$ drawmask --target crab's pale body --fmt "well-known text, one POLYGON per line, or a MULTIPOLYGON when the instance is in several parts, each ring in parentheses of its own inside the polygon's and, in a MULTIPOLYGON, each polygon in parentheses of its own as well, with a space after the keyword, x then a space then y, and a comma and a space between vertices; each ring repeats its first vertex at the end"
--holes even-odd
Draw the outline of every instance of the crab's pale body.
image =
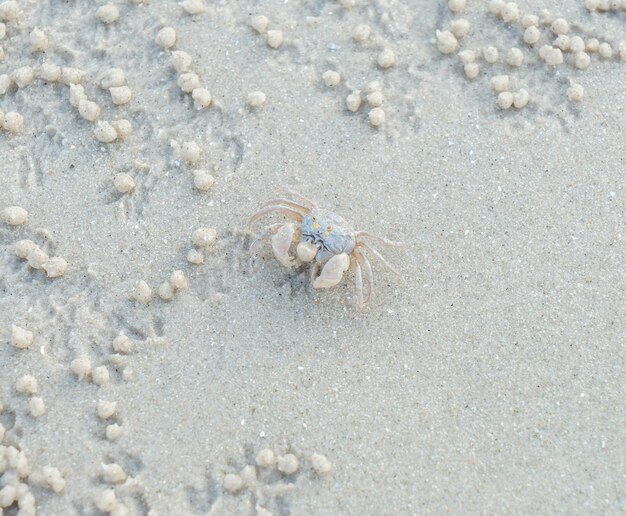
POLYGON ((304 242, 312 244, 319 249, 315 257, 316 262, 320 264, 325 264, 332 256, 344 253, 349 254, 354 251, 356 244, 356 240, 355 231, 345 219, 327 210, 313 209, 303 220, 300 226, 300 242, 304 242))
POLYGON ((357 304, 360 308, 369 301, 373 293, 373 273, 366 253, 370 252, 393 271, 397 273, 375 249, 363 239, 375 239, 392 246, 403 245, 362 231, 357 231, 344 219, 331 211, 318 208, 314 202, 295 192, 289 192, 290 196, 272 200, 250 218, 250 224, 262 217, 274 213, 279 213, 293 220, 297 223, 277 223, 267 226, 256 238, 250 246, 251 260, 261 243, 271 236, 272 249, 279 262, 286 267, 291 267, 298 262, 289 254, 290 247, 297 241, 296 255, 301 262, 314 262, 311 271, 314 288, 329 288, 339 283, 345 271, 352 267, 355 272, 355 282, 357 294, 357 304), (320 267, 322 272, 318 275, 320 267))

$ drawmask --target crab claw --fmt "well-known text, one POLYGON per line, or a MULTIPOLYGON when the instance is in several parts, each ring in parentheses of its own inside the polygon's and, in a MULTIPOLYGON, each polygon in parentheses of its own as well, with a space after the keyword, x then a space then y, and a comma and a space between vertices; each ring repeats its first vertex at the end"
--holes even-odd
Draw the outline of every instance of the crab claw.
POLYGON ((335 286, 341 281, 343 274, 350 266, 350 257, 345 253, 336 255, 329 259, 322 269, 320 276, 315 279, 313 284, 313 288, 329 288, 335 286))
POLYGON ((297 254, 299 259, 304 262, 309 262, 313 260, 319 250, 318 246, 316 246, 310 242, 300 242, 297 246, 297 254))
POLYGON ((293 223, 287 223, 282 226, 272 237, 271 241, 274 254, 278 261, 285 267, 293 267, 295 264, 293 258, 289 256, 289 250, 291 246, 295 232, 293 223))

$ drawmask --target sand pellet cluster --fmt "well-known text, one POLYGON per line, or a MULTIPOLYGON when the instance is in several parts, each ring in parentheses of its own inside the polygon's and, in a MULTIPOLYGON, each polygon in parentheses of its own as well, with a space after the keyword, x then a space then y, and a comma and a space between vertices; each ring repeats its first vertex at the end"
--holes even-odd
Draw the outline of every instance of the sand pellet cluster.
MULTIPOLYGON (((97 402, 95 410, 95 415, 104 425, 103 438, 111 442, 115 442, 124 434, 118 412, 118 402, 100 398, 97 402)), ((78 375, 82 375, 82 378, 86 378, 90 374, 97 373, 97 367, 91 372, 91 367, 84 358, 76 359, 72 362, 72 369, 78 375), (77 362, 78 359, 84 362, 82 364, 77 362)), ((117 465, 110 465, 108 471, 112 478, 118 476, 117 469, 117 465)), ((121 352, 117 348, 116 352, 121 352)))
POLYGON ((261 91, 256 90, 249 93, 247 97, 247 104, 252 108, 262 108, 265 104, 267 99, 265 93, 261 91))
POLYGON ((87 357, 77 357, 71 361, 70 366, 71 371, 77 376, 79 380, 88 379, 90 376, 92 371, 91 360, 87 357))
POLYGON ((93 130, 93 134, 97 140, 103 143, 112 143, 118 139, 122 140, 128 137, 132 131, 132 128, 130 124, 126 119, 116 121, 97 121, 93 130))
POLYGON ((110 374, 108 369, 106 365, 101 365, 94 368, 91 373, 91 378, 93 383, 101 387, 107 385, 110 381, 110 374))
POLYGON ((215 178, 205 169, 194 169, 192 172, 194 184, 195 188, 199 191, 203 192, 207 191, 211 189, 215 182, 215 178))
POLYGON ((203 227, 195 230, 192 235, 192 240, 193 244, 200 248, 206 249, 212 246, 215 242, 217 238, 217 233, 215 229, 211 228, 207 228, 203 227))
POLYGON ((279 49, 283 44, 285 39, 283 31, 272 23, 266 15, 259 14, 251 17, 250 21, 250 25, 259 36, 263 37, 268 46, 273 49, 279 49))
MULTIPOLYGON (((23 116, 19 113, 14 111, 10 111, 6 113, 2 113, 0 110, 0 128, 9 133, 18 134, 24 131, 25 124, 23 116)), ((2 78, 0 75, 0 91, 3 89, 2 78)))
POLYGON ((24 451, 13 445, 3 445, 4 429, 0 424, 0 471, 2 481, 0 489, 0 511, 15 509, 15 513, 21 516, 35 516, 37 512, 37 502, 30 487, 43 487, 55 493, 60 494, 64 492, 66 486, 66 482, 58 468, 49 465, 42 467, 37 467, 30 463, 24 451))
POLYGON ((127 194, 131 192, 135 189, 135 182, 133 178, 127 173, 119 173, 114 176, 113 183, 115 188, 118 192, 123 194, 127 194))
POLYGON ((262 449, 257 453, 256 458, 256 463, 259 467, 264 468, 271 468, 275 466, 276 458, 274 452, 270 449, 262 449))
POLYGON ((349 111, 354 112, 358 111, 362 103, 362 99, 360 90, 355 90, 350 93, 346 98, 346 106, 349 111))
POLYGON ((17 257, 22 260, 25 260, 30 268, 44 272, 48 278, 60 278, 66 274, 68 267, 66 260, 58 256, 49 257, 48 254, 32 241, 27 240, 21 240, 15 243, 14 250, 17 257))
MULTIPOLYGON (((380 68, 387 69, 393 67, 396 63, 396 56, 394 51, 390 48, 385 48, 381 50, 377 57, 377 63, 380 68)), ((469 32, 469 24, 467 27, 463 26, 464 35, 469 32)), ((461 31, 461 29, 458 30, 461 31)))
POLYGON ((126 104, 130 101, 132 97, 132 93, 130 88, 126 85, 122 84, 123 85, 113 86, 109 87, 108 89, 112 99, 113 104, 118 105, 122 105, 126 104))
POLYGON ((491 77, 491 86, 494 92, 498 93, 496 102, 499 108, 505 110, 514 107, 517 109, 521 109, 527 105, 530 99, 530 95, 524 88, 517 91, 510 91, 510 83, 508 74, 491 77))
POLYGON ((68 86, 72 84, 82 84, 85 80, 87 75, 85 71, 75 67, 61 67, 61 77, 60 79, 62 83, 68 86))
POLYGON ((113 23, 118 20, 120 15, 119 8, 116 4, 108 3, 97 8, 96 14, 100 21, 104 24, 108 25, 113 23))
POLYGON ((125 333, 121 332, 113 339, 112 343, 112 347, 114 352, 124 354, 129 354, 133 352, 135 348, 135 344, 132 339, 128 337, 125 333))
POLYGON ((137 301, 143 304, 148 304, 152 300, 153 294, 152 290, 145 280, 140 280, 134 285, 133 295, 132 297, 137 301))
POLYGON ((318 453, 314 453, 311 457, 311 465, 314 471, 319 475, 326 475, 330 473, 332 469, 332 464, 326 456, 318 453))
POLYGON ((113 423, 106 426, 105 435, 106 439, 113 442, 118 440, 123 434, 123 430, 120 424, 116 423, 113 423))
POLYGON ((196 190, 200 192, 206 192, 212 189, 215 182, 215 177, 204 168, 196 167, 200 162, 202 158, 202 150, 199 144, 193 141, 189 141, 181 143, 175 140, 170 140, 170 146, 173 151, 175 159, 180 160, 190 167, 193 184, 196 190))
POLYGON ((89 380, 96 385, 102 387, 108 385, 110 381, 110 372, 106 365, 100 365, 92 368, 92 363, 90 358, 86 356, 80 356, 73 359, 70 363, 70 371, 76 376, 79 381, 84 380, 89 380))
POLYGON ((300 466, 298 458, 293 454, 289 453, 282 456, 278 456, 276 462, 278 471, 286 475, 291 475, 297 472, 300 466))
POLYGON ((29 348, 32 344, 34 340, 34 333, 31 331, 15 325, 12 325, 11 334, 11 343, 18 349, 25 349, 29 348))
POLYGON ((284 40, 284 36, 282 30, 278 29, 269 29, 266 34, 266 41, 268 46, 274 49, 279 48, 283 44, 284 40))
POLYGON ((333 88, 339 85, 341 81, 341 76, 338 71, 332 70, 328 70, 323 73, 322 78, 326 86, 333 88))
POLYGON ((119 484, 124 482, 128 477, 126 473, 120 465, 116 463, 111 463, 109 464, 102 464, 102 477, 105 482, 111 484, 119 484))
MULTIPOLYGON (((290 492, 295 485, 298 476, 304 469, 309 470, 310 474, 317 478, 327 476, 332 470, 332 464, 325 455, 314 453, 305 459, 293 452, 275 453, 271 448, 264 448, 256 452, 254 463, 245 465, 241 469, 222 472, 221 487, 226 494, 233 496, 243 496, 250 497, 263 501, 277 494, 290 492), (274 475, 279 476, 277 481, 274 475)), ((256 514, 271 514, 271 512, 262 505, 256 505, 256 514)))
POLYGON ((112 487, 108 489, 104 489, 97 493, 94 499, 94 504, 99 511, 116 516, 127 516, 131 514, 128 507, 123 502, 118 499, 115 491, 112 487))
POLYGON ((13 83, 11 76, 5 73, 6 74, 0 74, 0 93, 1 95, 5 95, 10 89, 13 83))
POLYGON ((11 77, 13 82, 19 90, 27 87, 31 85, 35 77, 34 69, 30 66, 24 66, 14 70, 11 77))
POLYGON ((168 26, 163 28, 159 30, 155 38, 157 45, 164 49, 170 49, 175 45, 176 41, 176 32, 174 28, 168 26))
MULTIPOLYGON (((508 26, 519 31, 520 42, 524 47, 499 48, 495 46, 487 46, 481 49, 473 48, 461 48, 461 40, 469 31, 464 29, 465 25, 458 19, 453 20, 449 27, 436 31, 436 46, 441 53, 448 55, 456 52, 461 63, 465 77, 469 80, 477 79, 481 70, 480 58, 487 65, 495 66, 502 62, 513 68, 523 68, 525 63, 529 58, 524 52, 531 52, 530 59, 539 58, 549 69, 556 69, 566 65, 577 70, 585 70, 592 65, 594 55, 601 60, 615 59, 616 54, 622 61, 626 59, 626 43, 617 42, 617 51, 608 41, 599 41, 595 38, 585 38, 578 25, 572 25, 566 18, 553 16, 551 12, 545 9, 536 14, 532 13, 523 13, 515 2, 506 2, 502 0, 491 0, 488 5, 489 12, 508 26)), ((532 97, 525 89, 514 92, 500 90, 496 104, 501 109, 525 107, 532 97)), ((590 11, 600 10, 609 11, 608 2, 604 2, 605 9, 601 8, 600 1, 591 0, 585 4, 590 11)), ((567 98, 572 100, 580 97, 568 93, 567 98)), ((621 6, 612 10, 621 11, 621 6)), ((450 8, 453 13, 459 12, 450 8)))
POLYGON ((44 31, 37 27, 35 27, 31 32, 27 39, 30 41, 30 52, 44 52, 48 47, 48 37, 44 31))
MULTIPOLYGON (((197 110, 201 110, 209 107, 212 103, 212 96, 209 90, 202 84, 199 76, 191 70, 192 62, 191 56, 187 53, 181 50, 172 50, 170 58, 170 64, 178 74, 177 84, 181 91, 190 95, 197 110)), ((170 50, 175 46, 177 38, 175 29, 171 27, 163 27, 157 34, 155 41, 163 50, 170 50)), ((204 4, 202 4, 202 8, 198 5, 188 7, 192 12, 188 14, 199 14, 205 11, 204 4)))
MULTIPOLYGON (((128 138, 132 133, 132 124, 126 119, 122 119, 110 121, 100 120, 102 109, 95 101, 89 100, 86 93, 85 87, 82 83, 84 76, 83 72, 77 70, 76 74, 72 71, 64 82, 69 85, 69 96, 70 104, 75 108, 83 119, 94 124, 93 134, 96 139, 103 143, 111 143, 128 138)), ((100 86, 110 92, 113 104, 120 105, 129 102, 132 96, 129 88, 125 84, 125 76, 122 70, 114 68, 104 71, 100 80, 100 86)), ((68 75, 65 70, 71 70, 63 67, 62 76, 68 75)))
POLYGON ((171 300, 177 292, 187 289, 188 283, 186 276, 182 270, 177 270, 172 272, 168 280, 161 283, 158 288, 158 294, 161 299, 165 301, 171 300))
POLYGON ((38 389, 38 383, 35 377, 29 374, 26 374, 21 376, 17 379, 15 384, 15 388, 18 393, 27 395, 29 396, 37 393, 38 389))
POLYGON ((180 50, 175 50, 171 52, 170 63, 174 70, 179 73, 183 73, 189 70, 191 66, 192 62, 192 58, 187 52, 180 50))
MULTIPOLYGON (((159 298, 164 301, 169 301, 173 299, 175 294, 188 288, 189 284, 186 274, 181 270, 175 270, 170 275, 168 279, 159 284, 156 289, 156 293, 159 298)), ((137 301, 143 304, 147 304, 151 302, 153 297, 153 290, 143 279, 135 285, 134 292, 132 297, 137 301)), ((125 335, 121 334, 114 340, 113 345, 115 351, 125 354, 131 353, 134 347, 131 341, 125 335)))
MULTIPOLYGON (((188 71, 180 74, 178 78, 177 83, 178 87, 184 92, 192 95, 193 99, 193 92, 201 88, 201 84, 199 76, 196 73, 188 71)), ((209 101, 210 104, 210 98, 209 101)))
POLYGON ((195 230, 194 231, 191 238, 192 242, 195 247, 189 250, 187 256, 187 262, 197 265, 204 263, 204 251, 210 249, 214 246, 217 239, 217 231, 212 228, 203 227, 195 230))
POLYGON ((569 87, 567 91, 567 95, 570 101, 575 102, 579 102, 583 99, 584 93, 584 87, 579 84, 574 83, 569 87))
POLYGON ((18 20, 20 13, 20 8, 18 2, 14 0, 8 0, 0 3, 0 20, 7 22, 14 22, 18 20))
POLYGON ((48 259, 42 266, 48 278, 58 278, 64 276, 67 270, 68 265, 65 259, 58 257, 53 256, 48 259))
POLYGON ((621 0, 585 0, 584 4, 586 8, 590 11, 607 12, 626 12, 626 3, 621 0))
POLYGON ((43 398, 39 397, 32 397, 29 401, 29 412, 32 417, 37 418, 41 417, 45 414, 46 410, 45 404, 43 398))
POLYGON ((170 144, 174 150, 177 157, 182 159, 186 164, 191 165, 196 165, 200 160, 202 156, 202 152, 201 148, 197 142, 193 141, 186 141, 181 144, 177 144, 179 143, 174 141, 170 144))
POLYGON ((183 9, 185 13, 193 16, 205 13, 207 9, 204 0, 185 0, 180 4, 183 9))
POLYGON ((40 487, 45 487, 58 494, 60 494, 64 492, 66 486, 66 482, 62 474, 58 468, 48 465, 40 468, 36 468, 29 476, 28 479, 30 484, 40 487))
POLYGON ((108 419, 112 417, 116 414, 117 406, 117 402, 104 400, 98 400, 97 409, 97 416, 101 419, 108 419))
POLYGON ((12 226, 19 226, 25 224, 28 220, 28 212, 23 208, 19 206, 7 206, 2 211, 2 219, 7 225, 12 226))
MULTIPOLYGON (((455 52, 459 46, 461 40, 470 34, 471 26, 468 20, 464 18, 455 18, 450 23, 448 27, 435 31, 437 46, 438 50, 443 54, 451 54, 455 52)), ((458 0, 448 1, 448 7, 453 14, 461 14, 465 9, 465 2, 458 0)))
POLYGON ((361 43, 362 44, 366 43, 369 39, 372 32, 371 27, 366 24, 359 24, 353 29, 352 36, 353 40, 357 43, 361 43))
POLYGON ((450 54, 456 51, 458 45, 458 41, 455 35, 451 31, 447 30, 442 31, 438 30, 436 32, 437 43, 437 47, 442 54, 450 54))
POLYGON ((197 265, 204 263, 204 255, 201 250, 195 249, 190 249, 187 254, 187 261, 192 264, 197 265))
POLYGON ((345 106, 348 111, 355 113, 359 111, 362 106, 366 106, 369 108, 367 112, 367 118, 371 126, 376 128, 384 125, 387 120, 387 115, 383 105, 385 101, 384 87, 381 81, 375 80, 366 84, 362 90, 353 90, 345 97, 345 106))

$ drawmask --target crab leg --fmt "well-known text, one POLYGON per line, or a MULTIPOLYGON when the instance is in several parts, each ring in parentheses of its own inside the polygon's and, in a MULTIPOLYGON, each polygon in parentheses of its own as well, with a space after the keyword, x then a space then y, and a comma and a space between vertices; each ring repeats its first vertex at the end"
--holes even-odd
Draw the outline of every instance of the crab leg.
POLYGON ((255 213, 250 219, 248 223, 250 227, 257 219, 274 212, 279 212, 287 217, 291 218, 300 223, 303 219, 303 215, 299 212, 289 207, 280 205, 273 205, 264 208, 255 213))
POLYGON ((295 232, 294 223, 285 223, 272 237, 272 249, 275 256, 282 265, 286 267, 293 267, 295 264, 295 260, 289 254, 289 250, 293 242, 295 232))
POLYGON ((357 239, 362 238, 368 238, 372 239, 377 240, 387 245, 394 247, 401 247, 405 245, 404 242, 392 241, 380 236, 372 234, 366 231, 355 231, 355 235, 357 239))
POLYGON ((313 284, 313 288, 330 288, 338 284, 341 280, 345 271, 349 268, 350 262, 349 256, 345 253, 335 255, 325 263, 319 276, 315 280, 313 284))
POLYGON ((264 207, 272 205, 281 205, 285 206, 301 211, 304 216, 308 215, 309 209, 302 205, 298 203, 285 198, 280 198, 278 199, 273 199, 267 202, 262 205, 264 207))
POLYGON ((368 290, 368 294, 365 300, 366 303, 369 302, 373 295, 374 291, 374 285, 373 274, 371 266, 369 261, 365 255, 361 255, 364 263, 364 268, 368 284, 369 285, 368 290))
POLYGON ((288 187, 283 187, 286 192, 290 195, 294 197, 295 197, 301 201, 308 203, 312 208, 317 208, 317 207, 316 203, 303 195, 295 191, 288 187))
POLYGON ((270 236, 276 233, 285 223, 274 223, 267 227, 260 233, 259 233, 251 244, 249 250, 249 254, 250 256, 248 265, 251 270, 253 269, 255 254, 258 247, 270 236))
POLYGON ((400 277, 400 274, 394 267, 390 265, 384 257, 374 248, 371 245, 364 242, 357 243, 357 247, 361 247, 370 252, 375 256, 388 268, 395 274, 400 277))
POLYGON ((361 267, 357 259, 355 266, 355 285, 357 297, 357 306, 360 310, 364 306, 363 293, 363 287, 362 274, 361 267))
POLYGON ((360 252, 355 250, 353 253, 355 256, 361 269, 365 272, 365 277, 367 288, 367 296, 365 297, 364 304, 368 303, 372 297, 374 287, 373 274, 371 266, 369 261, 365 255, 360 252))
POLYGON ((268 226, 260 233, 256 236, 254 240, 251 244, 248 252, 252 255, 261 244, 271 235, 276 234, 277 230, 285 224, 281 222, 282 223, 275 223, 268 226))
POLYGON ((314 262, 310 270, 310 280, 312 284, 316 278, 320 268, 320 264, 318 262, 314 262))

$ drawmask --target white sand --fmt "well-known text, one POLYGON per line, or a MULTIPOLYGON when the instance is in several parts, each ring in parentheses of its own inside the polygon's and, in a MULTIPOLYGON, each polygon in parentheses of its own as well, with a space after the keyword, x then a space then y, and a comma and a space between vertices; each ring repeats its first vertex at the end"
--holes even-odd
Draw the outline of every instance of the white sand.
MULTIPOLYGON (((626 39, 625 13, 589 13, 579 0, 547 5, 570 25, 569 35, 611 44, 611 59, 592 53, 589 67, 577 70, 572 53, 563 52, 564 64, 548 67, 537 52, 556 38, 548 23, 540 26, 541 39, 532 47, 523 42, 524 27, 506 24, 488 12, 488 2, 469 1, 461 15, 432 0, 365 2, 284 2, 203 2, 206 12, 190 15, 176 2, 120 3, 117 21, 90 2, 20 2, 20 21, 7 21, 0 75, 45 62, 76 70, 62 73, 80 82, 117 140, 106 145, 94 137, 95 124, 81 117, 65 84, 34 81, 0 96, 0 111, 23 116, 22 133, 0 129, 0 209, 17 205, 28 211, 28 222, 19 226, 0 225, 0 422, 6 431, 2 445, 22 449, 33 472, 49 465, 50 489, 24 477, 40 514, 99 514, 97 507, 126 507, 134 514, 276 514, 619 513, 626 510, 624 480, 624 127, 626 123, 626 64, 620 61, 618 42, 626 39), (248 217, 285 184, 374 233, 407 242, 406 248, 385 253, 403 274, 400 280, 373 259, 377 295, 363 313, 355 311, 352 273, 335 288, 312 291, 307 270, 282 268, 265 245, 256 274, 248 272, 248 217), (15 242, 30 238, 48 257, 60 256, 68 263, 64 275, 51 279, 15 255, 15 242), (198 110, 191 93, 182 92, 170 57, 174 49, 191 55, 189 70, 212 96, 208 107, 198 110), (436 34, 462 15, 472 27, 451 56, 438 51, 436 34), (489 80, 507 74, 509 92, 529 91, 525 107, 500 110, 489 80), (133 98, 117 106, 100 81, 110 68, 120 68, 133 98), (469 81, 456 51, 498 48, 495 65, 476 57, 480 72, 469 81), (33 418, 28 397, 15 391, 17 379, 32 374, 45 412, 33 418), (373 128, 367 97, 371 81, 380 81, 384 122, 373 128), (297 460, 296 473, 248 466, 263 449, 272 450, 285 471, 297 460), (180 269, 189 285, 164 302, 157 292, 180 269), (200 227, 216 228, 217 240, 206 248, 195 248, 191 235, 200 227), (11 343, 12 325, 34 332, 33 344, 21 350, 11 343), (176 29, 176 44, 165 51, 154 40, 166 25, 176 29), (139 279, 152 288, 148 305, 130 299, 139 279), (76 358, 88 358, 92 369, 81 382, 69 365, 76 358), (215 179, 208 189, 196 188, 194 170, 205 170, 215 179), (346 98, 357 90, 364 98, 355 114, 346 108, 346 98), (525 54, 520 68, 505 64, 511 47, 525 54), (99 418, 99 399, 116 404, 111 417, 99 418), (322 75, 336 69, 342 82, 328 88, 322 75), (117 174, 129 175, 135 188, 115 188, 117 174), (570 102, 572 83, 585 87, 581 102, 570 102), (353 32, 360 24, 371 28, 368 37, 355 42, 353 32), (254 14, 270 20, 259 32, 249 25, 254 14), (249 106, 250 92, 264 92, 265 102, 249 106), (42 53, 39 33, 29 38, 36 26, 49 39, 42 53), (120 134, 116 121, 129 120, 120 134)), ((519 1, 519 15, 538 14, 547 3, 519 1)))

